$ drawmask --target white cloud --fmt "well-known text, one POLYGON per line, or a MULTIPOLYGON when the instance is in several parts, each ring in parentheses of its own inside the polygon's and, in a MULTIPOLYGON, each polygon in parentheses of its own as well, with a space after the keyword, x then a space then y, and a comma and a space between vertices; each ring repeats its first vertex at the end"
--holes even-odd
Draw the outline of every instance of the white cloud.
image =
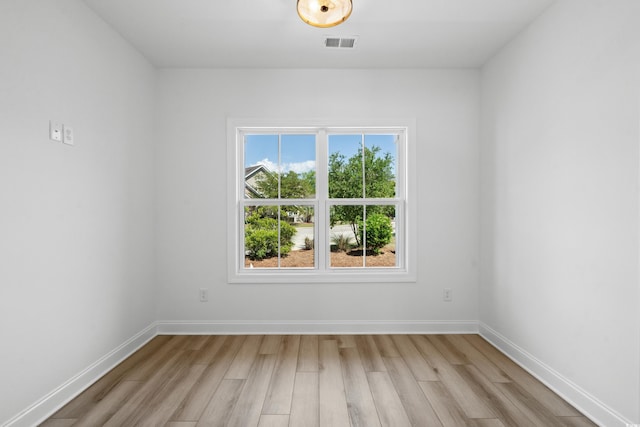
POLYGON ((297 173, 302 173, 310 171, 315 169, 315 161, 313 160, 308 160, 308 161, 293 163, 289 163, 284 165, 286 171, 293 171, 297 173))
MULTIPOLYGON (((307 160, 309 161, 300 162, 286 163, 282 164, 282 172, 285 173, 291 171, 298 173, 302 173, 310 171, 315 169, 315 160, 307 160)), ((259 161, 256 163, 266 167, 272 171, 277 171, 278 167, 276 163, 273 162, 267 158, 259 161)))
POLYGON ((267 158, 261 160, 256 163, 258 165, 262 165, 264 166, 271 171, 277 171, 277 165, 278 164, 274 163, 267 158))

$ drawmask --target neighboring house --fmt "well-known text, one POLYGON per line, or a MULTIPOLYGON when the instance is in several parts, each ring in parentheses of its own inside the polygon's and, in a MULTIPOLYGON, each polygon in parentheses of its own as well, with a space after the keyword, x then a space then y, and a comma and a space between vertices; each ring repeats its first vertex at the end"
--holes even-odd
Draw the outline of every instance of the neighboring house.
POLYGON ((253 165, 245 168, 245 198, 262 198, 263 196, 257 188, 257 183, 261 180, 268 174, 272 173, 268 168, 263 165, 253 165))

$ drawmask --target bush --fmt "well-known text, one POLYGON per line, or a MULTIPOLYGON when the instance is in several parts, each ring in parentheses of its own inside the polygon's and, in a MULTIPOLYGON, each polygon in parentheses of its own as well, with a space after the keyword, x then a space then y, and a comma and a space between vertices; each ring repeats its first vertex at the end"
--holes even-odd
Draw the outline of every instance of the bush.
POLYGON ((349 235, 343 234, 338 235, 333 235, 331 239, 332 246, 332 250, 335 249, 335 251, 341 251, 345 252, 349 251, 352 247, 353 243, 349 235))
POLYGON ((304 244, 305 250, 310 250, 314 249, 314 239, 307 236, 306 238, 305 236, 304 244))
MULTIPOLYGON (((372 250, 374 254, 379 254, 381 248, 390 243, 393 233, 393 229, 390 218, 384 214, 374 213, 367 216, 366 223, 366 248, 372 250)), ((363 225, 361 219, 358 222, 358 237, 361 242, 363 241, 363 225)))
POLYGON ((277 255, 277 232, 271 230, 253 229, 249 228, 245 230, 245 250, 250 259, 255 260, 259 260, 277 255))
MULTIPOLYGON (((278 221, 273 218, 267 218, 256 215, 252 215, 246 220, 245 235, 245 250, 248 257, 253 260, 258 260, 278 256, 278 221)), ((294 227, 284 221, 280 221, 280 254, 285 255, 289 253, 293 245, 292 239, 297 230, 294 227)))

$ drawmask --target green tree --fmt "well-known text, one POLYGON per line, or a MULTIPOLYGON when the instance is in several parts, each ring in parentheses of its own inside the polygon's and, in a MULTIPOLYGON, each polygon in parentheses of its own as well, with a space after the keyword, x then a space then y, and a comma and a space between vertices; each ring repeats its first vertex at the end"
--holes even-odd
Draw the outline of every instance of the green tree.
MULTIPOLYGON (((315 171, 312 171, 299 174, 293 171, 282 174, 274 173, 268 173, 256 183, 257 190, 266 198, 277 199, 279 195, 281 199, 299 199, 312 198, 315 194, 315 171)), ((287 206, 282 206, 284 217, 295 214, 302 215, 307 223, 313 211, 307 206, 303 206, 289 205, 287 206)))
MULTIPOLYGON (((311 198, 315 197, 316 187, 316 173, 314 169, 310 171, 301 173, 300 178, 302 182, 302 185, 306 198, 311 198)), ((307 223, 312 222, 314 209, 310 206, 300 206, 297 211, 302 217, 303 221, 307 223)))
POLYGON ((283 174, 279 174, 274 172, 265 174, 256 184, 258 191, 262 194, 264 198, 278 198, 278 185, 280 182, 280 198, 305 198, 309 197, 309 192, 308 183, 304 180, 300 178, 299 174, 293 171, 288 172, 283 174))
POLYGON ((315 170, 309 170, 311 171, 304 172, 300 174, 300 179, 302 180, 304 191, 307 197, 314 197, 316 188, 316 174, 315 170))
MULTIPOLYGON (((381 154, 378 145, 359 149, 355 155, 348 159, 341 153, 335 152, 330 155, 328 175, 329 197, 334 199, 347 198, 390 198, 395 196, 395 178, 393 174, 393 167, 394 159, 390 153, 381 154)), ((358 224, 364 216, 364 205, 333 205, 330 214, 330 224, 332 228, 337 222, 349 224, 357 240, 357 245, 362 247, 361 234, 358 224)), ((380 213, 391 216, 396 209, 392 206, 367 206, 367 215, 380 213)))

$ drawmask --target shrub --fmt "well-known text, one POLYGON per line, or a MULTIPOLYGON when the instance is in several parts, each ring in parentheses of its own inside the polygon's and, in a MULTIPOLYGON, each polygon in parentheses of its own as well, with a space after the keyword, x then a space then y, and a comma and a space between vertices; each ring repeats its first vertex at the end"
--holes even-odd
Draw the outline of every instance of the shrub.
MULTIPOLYGON (((253 260, 258 260, 278 256, 278 221, 273 218, 267 218, 256 215, 252 215, 246 219, 245 236, 245 250, 248 257, 253 260)), ((293 226, 284 221, 280 221, 280 254, 285 255, 289 253, 293 245, 292 239, 297 230, 293 226)))
MULTIPOLYGON (((374 213, 367 216, 366 223, 366 248, 372 250, 374 254, 379 254, 381 248, 388 244, 391 241, 393 233, 393 229, 390 218, 384 214, 374 213)), ((363 225, 361 220, 358 220, 358 237, 361 242, 363 241, 363 225)))
POLYGON ((352 240, 349 235, 343 234, 338 234, 332 236, 331 240, 332 246, 337 251, 341 251, 346 252, 350 250, 353 245, 352 240))
POLYGON ((245 249, 250 259, 255 260, 259 260, 277 255, 277 231, 270 230, 256 229, 249 228, 245 230, 245 249))
POLYGON ((305 236, 304 244, 305 250, 312 250, 314 247, 314 239, 307 236, 306 238, 305 236))

